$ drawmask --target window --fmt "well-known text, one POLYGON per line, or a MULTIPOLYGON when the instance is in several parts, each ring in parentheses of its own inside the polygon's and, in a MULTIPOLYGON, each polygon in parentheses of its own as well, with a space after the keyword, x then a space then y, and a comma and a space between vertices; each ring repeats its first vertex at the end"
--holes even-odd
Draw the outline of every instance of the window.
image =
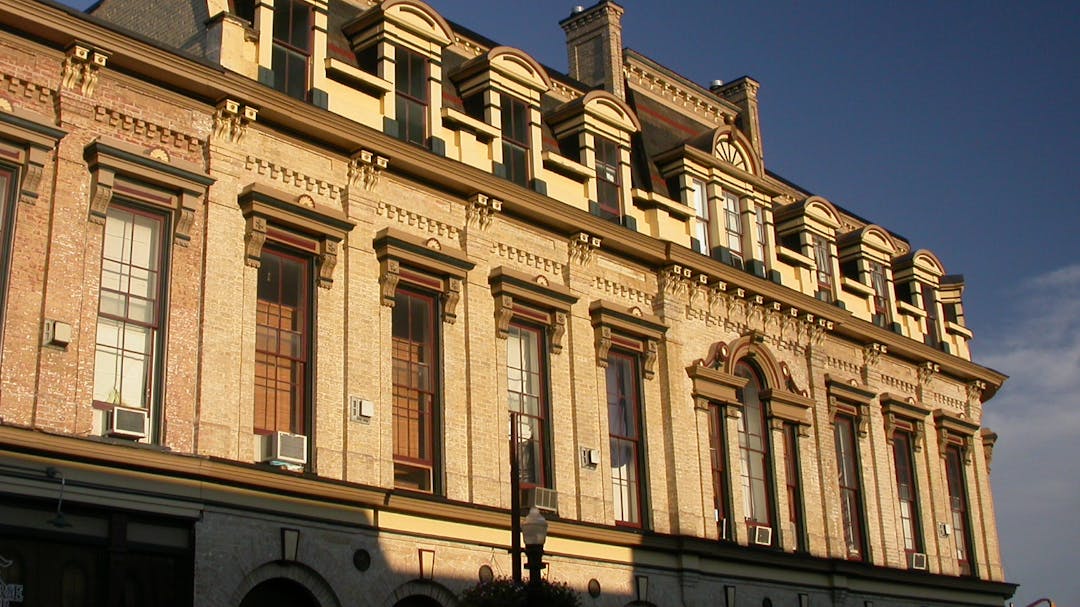
POLYGON ((739 435, 741 462, 741 476, 744 499, 744 509, 748 528, 760 526, 773 527, 772 505, 768 495, 772 484, 771 459, 766 413, 760 395, 764 387, 760 374, 746 362, 740 361, 735 365, 735 375, 749 380, 744 387, 738 390, 736 396, 743 406, 742 419, 739 435))
POLYGON ((273 24, 272 69, 274 76, 274 88, 298 99, 306 99, 308 86, 308 72, 312 43, 312 7, 302 0, 276 0, 275 4, 273 24))
POLYGON ((730 492, 727 476, 726 436, 724 422, 725 415, 722 407, 715 404, 710 404, 708 412, 709 424, 709 444, 714 502, 714 515, 718 526, 719 538, 724 539, 732 539, 728 526, 728 509, 727 502, 730 492))
POLYGON ((760 261, 764 262, 766 258, 767 237, 765 217, 765 210, 763 206, 755 206, 754 215, 756 238, 754 245, 754 258, 760 261))
POLYGON ((256 317, 255 382, 255 405, 254 428, 256 433, 285 432, 307 435, 310 376, 310 346, 311 324, 309 299, 311 295, 310 259, 265 246, 261 252, 258 279, 256 317))
POLYGON ((961 449, 958 445, 951 444, 946 447, 946 472, 953 531, 952 535, 956 550, 956 555, 961 575, 973 575, 974 569, 971 548, 971 540, 968 522, 968 506, 963 469, 964 465, 961 449))
POLYGON ((801 469, 798 450, 798 429, 797 424, 785 422, 783 428, 785 447, 785 456, 786 494, 788 505, 788 521, 792 537, 788 539, 791 548, 797 551, 807 550, 803 539, 805 535, 801 487, 800 482, 801 469))
POLYGON ((697 179, 692 180, 691 201, 694 211, 692 247, 697 252, 708 255, 711 251, 711 245, 709 235, 710 216, 705 182, 697 179))
POLYGON ((935 348, 939 347, 940 339, 938 327, 937 300, 936 293, 934 288, 931 284, 921 283, 921 290, 923 306, 926 313, 926 333, 924 337, 924 342, 929 345, 935 348))
POLYGON ((518 426, 518 442, 517 449, 520 479, 522 487, 537 486, 551 488, 552 484, 548 455, 549 447, 547 424, 546 373, 544 351, 544 337, 541 329, 531 325, 513 322, 509 327, 507 337, 507 391, 508 407, 511 413, 517 414, 518 426))
POLYGON ((527 105, 504 94, 501 97, 501 118, 503 161, 508 179, 522 186, 528 186, 528 167, 527 156, 529 145, 528 130, 529 126, 527 105))
POLYGON ((427 60, 419 54, 397 46, 395 58, 396 117, 399 130, 399 139, 419 145, 425 145, 427 137, 427 113, 429 98, 427 82, 428 78, 428 67, 427 60))
POLYGON ((435 438, 437 425, 439 372, 440 368, 439 353, 436 335, 436 298, 430 294, 399 287, 395 293, 392 318, 393 404, 393 442, 395 486, 427 492, 434 491, 434 474, 437 464, 435 438))
POLYGON ((256 4, 255 0, 233 0, 233 13, 238 16, 246 20, 250 23, 254 23, 255 19, 255 12, 256 4))
POLYGON ((641 477, 642 469, 640 407, 639 403, 640 381, 639 362, 637 356, 621 351, 611 351, 609 355, 606 377, 611 470, 615 519, 617 524, 642 527, 642 496, 641 477))
POLYGON ((729 192, 723 194, 725 235, 724 245, 728 250, 731 257, 730 264, 741 268, 743 264, 742 238, 743 234, 740 213, 740 202, 738 196, 729 192))
POLYGON ((812 246, 817 269, 816 274, 818 288, 814 296, 823 301, 832 302, 833 298, 833 276, 831 258, 829 248, 829 241, 823 237, 818 235, 812 235, 812 246))
POLYGON ((873 300, 874 306, 873 323, 881 327, 888 328, 891 323, 891 318, 889 312, 887 291, 887 284, 884 265, 880 262, 870 260, 869 265, 871 285, 874 292, 873 300))
POLYGON ((863 560, 864 532, 861 492, 855 429, 855 420, 847 415, 837 415, 834 421, 834 435, 838 472, 838 481, 840 493, 842 523, 847 554, 847 558, 853 560, 863 560))
POLYGON ((612 141, 599 137, 594 137, 595 143, 595 168, 597 183, 597 201, 599 208, 599 216, 606 219, 618 221, 622 215, 620 197, 620 176, 619 147, 612 141))
POLYGON ((106 212, 96 339, 93 400, 101 406, 117 405, 150 411, 156 397, 160 363, 164 278, 163 272, 165 221, 163 216, 114 202, 106 212))
POLYGON ((12 169, 4 165, 0 165, 0 318, 2 318, 6 299, 11 253, 16 203, 16 195, 17 173, 12 169))
POLYGON ((919 512, 917 494, 917 487, 915 482, 912 437, 908 431, 896 430, 893 434, 893 454, 898 494, 900 519, 905 553, 910 562, 912 553, 925 552, 919 519, 919 512))

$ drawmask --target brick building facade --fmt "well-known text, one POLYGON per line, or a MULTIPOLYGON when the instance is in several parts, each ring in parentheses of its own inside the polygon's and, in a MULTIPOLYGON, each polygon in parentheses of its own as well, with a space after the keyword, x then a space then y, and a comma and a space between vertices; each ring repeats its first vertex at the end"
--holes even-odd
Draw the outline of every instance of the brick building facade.
POLYGON ((21 589, 23 603, 253 605, 268 600, 312 605, 449 606, 481 573, 510 574, 511 452, 516 454, 527 499, 543 502, 550 522, 546 575, 581 592, 583 605, 998 605, 1013 593, 1001 567, 989 473, 994 434, 980 425, 982 407, 1006 377, 970 361, 960 276, 949 275, 934 254, 766 170, 754 79, 701 87, 621 45, 621 7, 606 0, 563 19, 571 74, 557 74, 526 55, 456 27, 420 0, 208 0, 179 3, 103 0, 87 15, 34 0, 0 3, 1 330, 0 335, 0 579, 21 589), (509 448, 511 412, 519 442, 509 448))

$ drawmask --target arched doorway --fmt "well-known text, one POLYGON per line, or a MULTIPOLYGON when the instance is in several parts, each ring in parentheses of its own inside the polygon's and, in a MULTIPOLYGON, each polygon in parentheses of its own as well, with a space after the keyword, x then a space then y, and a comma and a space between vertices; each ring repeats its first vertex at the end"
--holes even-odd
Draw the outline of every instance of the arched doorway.
POLYGON ((442 607, 442 605, 436 600, 430 597, 421 595, 414 595, 405 598, 395 603, 394 607, 442 607))
POLYGON ((310 590, 295 581, 284 578, 273 578, 262 582, 250 590, 241 602, 239 607, 321 607, 310 590))

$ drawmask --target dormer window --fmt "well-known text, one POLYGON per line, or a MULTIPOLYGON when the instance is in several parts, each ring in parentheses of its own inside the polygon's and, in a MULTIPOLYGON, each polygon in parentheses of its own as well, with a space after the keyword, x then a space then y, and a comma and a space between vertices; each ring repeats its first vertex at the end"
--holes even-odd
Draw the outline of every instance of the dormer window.
POLYGON ((830 302, 833 300, 833 289, 834 281, 829 243, 830 242, 820 235, 813 235, 812 240, 812 246, 816 267, 816 275, 817 289, 815 293, 816 298, 823 301, 830 302))
POLYGON ((766 255, 767 237, 765 211, 764 206, 756 205, 754 211, 754 216, 755 232, 756 238, 754 244, 754 259, 764 263, 766 260, 766 255))
POLYGON ((597 183, 597 201, 599 208, 599 215, 604 218, 619 221, 622 216, 619 161, 619 147, 612 141, 599 137, 595 137, 595 167, 597 183))
POLYGON ((528 165, 529 131, 528 109, 526 104, 514 98, 504 94, 501 98, 501 124, 503 161, 508 179, 522 186, 528 186, 529 174, 528 165))
POLYGON ((427 86, 428 74, 428 61, 418 53, 399 47, 395 54, 395 72, 396 114, 399 127, 398 133, 399 139, 419 145, 425 145, 427 134, 428 90, 427 86))
POLYGON ((273 88, 299 99, 307 99, 308 75, 312 46, 312 32, 313 12, 311 6, 302 0, 276 0, 274 10, 272 56, 273 88))
POLYGON ((694 210, 694 222, 692 236, 692 248, 697 252, 708 255, 711 248, 711 240, 709 236, 710 222, 710 214, 705 182, 699 179, 693 179, 690 194, 690 203, 694 210))
POLYGON ((725 192, 723 196, 724 212, 724 243, 730 257, 730 264, 739 268, 743 268, 743 251, 742 247, 743 235, 740 213, 740 201, 738 196, 730 192, 725 192))
POLYGON ((873 312, 872 322, 881 327, 889 327, 891 323, 891 316, 888 304, 888 299, 887 282, 884 265, 877 261, 870 261, 869 265, 871 285, 874 291, 873 302, 873 312))

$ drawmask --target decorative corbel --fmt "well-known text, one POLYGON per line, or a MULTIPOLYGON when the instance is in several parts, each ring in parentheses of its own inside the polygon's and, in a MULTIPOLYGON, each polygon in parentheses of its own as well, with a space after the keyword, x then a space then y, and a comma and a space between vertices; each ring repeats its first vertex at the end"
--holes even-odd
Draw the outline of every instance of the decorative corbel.
POLYGON ((191 230, 194 224, 195 216, 195 207, 190 206, 183 204, 178 211, 177 222, 175 230, 174 242, 180 246, 185 247, 189 245, 191 238, 191 230))
POLYGON ((588 265, 591 260, 593 251, 597 249, 601 246, 602 239, 584 232, 579 232, 568 242, 570 262, 575 262, 583 266, 588 265))
POLYGON ((599 367, 607 369, 608 365, 608 356, 612 344, 611 335, 611 328, 604 326, 600 326, 596 328, 595 337, 595 346, 597 350, 597 363, 599 367))
POLYGON ((91 191, 90 196, 89 220, 94 223, 101 224, 105 223, 107 211, 113 195, 114 181, 115 176, 114 172, 103 167, 92 173, 91 191))
POLYGON ((914 439, 912 447, 915 453, 922 452, 925 442, 925 422, 922 420, 916 420, 913 424, 913 430, 914 439))
POLYGON ((218 105, 213 117, 214 118, 213 137, 238 144, 246 132, 248 125, 256 120, 258 109, 251 106, 242 105, 237 101, 230 99, 224 99, 218 105))
POLYGON ((938 427, 937 434, 939 453, 940 457, 944 460, 947 456, 947 449, 949 442, 949 431, 945 428, 938 427))
POLYGON ((983 428, 981 431, 981 437, 986 467, 989 472, 991 467, 993 452, 994 447, 998 438, 998 435, 987 428, 983 428))
POLYGON ((30 145, 26 164, 25 162, 20 187, 20 202, 29 205, 34 205, 38 197, 45 165, 48 161, 49 151, 30 145))
POLYGON ((398 260, 390 258, 385 258, 380 263, 380 275, 379 280, 381 295, 381 302, 383 306, 394 307, 395 303, 395 295, 398 282, 400 278, 400 264, 398 260))
POLYGON ((658 344, 656 340, 650 339, 645 342, 645 348, 643 366, 643 375, 646 380, 652 380, 655 376, 655 366, 658 356, 658 344))
POLYGON ((704 359, 699 359, 699 364, 707 368, 714 369, 720 369, 726 361, 729 355, 729 349, 727 344, 721 340, 713 344, 710 347, 707 357, 704 359))
POLYGON ((673 296, 679 296, 687 291, 692 274, 692 270, 676 264, 665 267, 661 271, 659 277, 659 284, 661 292, 673 296))
POLYGON ((488 196, 481 193, 477 193, 470 198, 466 207, 466 221, 468 226, 475 226, 482 230, 486 230, 490 226, 493 221, 494 214, 502 209, 502 201, 488 196))
POLYGON ((770 429, 775 432, 783 432, 784 428, 785 420, 781 418, 777 417, 771 417, 768 419, 769 423, 770 429))
POLYGON ((917 375, 920 386, 926 386, 934 375, 940 371, 940 365, 927 360, 917 368, 917 375))
POLYGON ((110 54, 76 41, 68 48, 66 57, 62 65, 61 87, 71 89, 78 87, 84 96, 92 96, 101 70, 107 65, 110 54))
POLYGON ((245 243, 245 265, 255 268, 259 268, 261 264, 261 251, 267 235, 267 222, 265 218, 257 215, 249 215, 246 220, 245 243))
POLYGON ((556 311, 553 316, 553 322, 549 329, 549 347, 551 354, 560 354, 563 348, 562 340, 566 330, 567 318, 567 314, 562 311, 556 311))
POLYGON ((969 405, 981 401, 981 397, 986 388, 986 383, 981 380, 975 380, 966 384, 966 392, 967 400, 969 405))
POLYGON ((495 298, 495 310, 496 332, 497 338, 504 339, 508 337, 510 323, 514 313, 514 306, 512 295, 503 294, 495 298))
POLYGON ((882 355, 887 354, 888 350, 887 345, 878 342, 874 342, 865 345, 863 349, 864 366, 868 367, 872 367, 876 365, 882 355))
POLYGON ((349 182, 353 185, 360 183, 365 190, 370 191, 376 186, 382 173, 388 166, 389 159, 367 150, 361 149, 350 158, 349 167, 349 182))
POLYGON ((319 288, 330 289, 333 283, 333 272, 337 262, 339 243, 328 238, 324 238, 321 242, 318 264, 318 284, 319 288))
POLYGON ((452 277, 447 280, 447 288, 444 295, 443 310, 444 315, 443 320, 448 324, 455 324, 457 317, 456 309, 461 297, 462 284, 462 280, 458 278, 452 277))
POLYGON ((710 408, 711 401, 707 398, 699 396, 692 397, 694 409, 697 411, 708 412, 710 408))

